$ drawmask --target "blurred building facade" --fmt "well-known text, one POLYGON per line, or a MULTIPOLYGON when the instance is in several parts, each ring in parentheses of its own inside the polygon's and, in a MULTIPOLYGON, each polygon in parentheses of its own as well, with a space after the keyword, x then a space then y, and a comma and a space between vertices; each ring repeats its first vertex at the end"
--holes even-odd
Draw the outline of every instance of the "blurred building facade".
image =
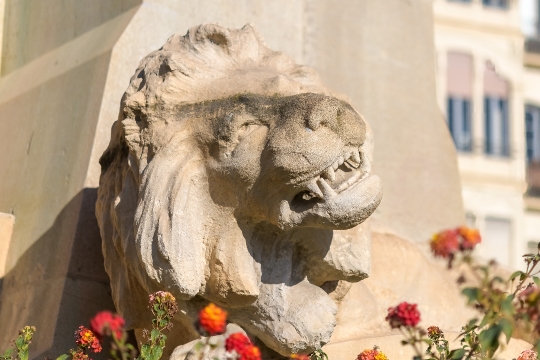
POLYGON ((480 256, 496 260, 503 265, 511 267, 522 267, 521 256, 527 252, 535 251, 540 240, 540 48, 538 18, 538 0, 434 0, 434 9, 438 102, 444 114, 457 150, 463 197, 468 223, 480 229, 485 239, 479 250, 480 256))

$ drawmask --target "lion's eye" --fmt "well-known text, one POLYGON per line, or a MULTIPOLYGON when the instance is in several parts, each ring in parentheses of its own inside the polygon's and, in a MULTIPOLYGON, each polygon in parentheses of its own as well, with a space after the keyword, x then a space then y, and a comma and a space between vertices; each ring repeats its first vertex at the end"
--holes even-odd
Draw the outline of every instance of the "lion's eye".
POLYGON ((246 123, 241 126, 240 127, 238 131, 238 140, 241 140, 249 135, 254 131, 259 128, 264 126, 264 125, 252 123, 246 123))

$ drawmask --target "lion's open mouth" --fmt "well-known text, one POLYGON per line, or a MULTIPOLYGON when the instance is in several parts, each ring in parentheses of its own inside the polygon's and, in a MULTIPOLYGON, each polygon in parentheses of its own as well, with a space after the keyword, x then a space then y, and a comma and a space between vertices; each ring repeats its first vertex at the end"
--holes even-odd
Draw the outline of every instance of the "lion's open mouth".
POLYGON ((294 198, 291 203, 291 209, 302 211, 318 202, 323 201, 340 193, 347 189, 351 186, 367 177, 370 173, 370 168, 369 163, 361 151, 357 149, 352 149, 336 159, 332 164, 323 170, 313 178, 304 184, 305 190, 300 191, 294 198))
POLYGON ((298 225, 342 229, 353 227, 364 221, 375 209, 381 200, 382 190, 379 177, 371 174, 369 161, 361 149, 348 149, 329 166, 307 181, 300 184, 300 190, 291 201, 282 201, 280 208, 280 226, 285 229, 298 225))

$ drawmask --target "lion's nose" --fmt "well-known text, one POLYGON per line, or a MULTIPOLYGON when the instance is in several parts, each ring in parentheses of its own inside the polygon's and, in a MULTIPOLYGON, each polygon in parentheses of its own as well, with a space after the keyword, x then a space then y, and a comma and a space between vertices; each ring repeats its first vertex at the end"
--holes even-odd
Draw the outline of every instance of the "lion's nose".
POLYGON ((325 126, 334 129, 337 122, 337 118, 340 110, 340 104, 336 99, 325 97, 320 101, 314 104, 308 111, 306 118, 306 126, 311 129, 315 131, 321 126, 325 126))

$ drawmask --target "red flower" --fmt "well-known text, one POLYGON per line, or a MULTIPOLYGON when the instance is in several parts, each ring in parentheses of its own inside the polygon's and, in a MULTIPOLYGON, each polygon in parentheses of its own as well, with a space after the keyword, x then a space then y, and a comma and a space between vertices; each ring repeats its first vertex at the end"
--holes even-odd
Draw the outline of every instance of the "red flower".
POLYGON ((242 349, 247 346, 252 345, 251 341, 245 334, 238 332, 240 333, 234 333, 229 336, 225 341, 225 347, 226 351, 230 352, 235 351, 239 354, 242 349))
POLYGON ((100 352, 102 349, 101 345, 99 341, 92 331, 88 329, 81 325, 75 333, 76 344, 83 349, 89 348, 95 353, 100 352))
POLYGON ((261 360, 261 353, 258 347, 254 345, 248 345, 243 348, 239 353, 240 356, 238 360, 261 360))
POLYGON ((199 311, 199 324, 208 334, 213 335, 221 334, 225 331, 227 315, 226 311, 212 303, 211 303, 199 311))
POLYGON ((446 230, 436 234, 431 238, 430 245, 431 249, 435 256, 445 258, 449 257, 459 250, 460 246, 458 236, 458 232, 457 228, 452 230, 446 230))
POLYGON ((470 250, 474 249, 474 247, 480 243, 481 243, 481 237, 479 231, 476 229, 470 228, 463 226, 457 229, 462 238, 461 249, 466 250, 470 250))
POLYGON ((125 321, 121 316, 112 313, 108 311, 102 311, 97 314, 91 319, 90 324, 91 329, 96 335, 100 339, 107 335, 113 334, 117 339, 121 339, 124 328, 125 321))
POLYGON ((420 319, 420 314, 417 308, 417 304, 410 304, 406 302, 403 302, 395 307, 388 308, 388 314, 385 320, 390 324, 391 328, 398 328, 402 326, 411 327, 415 327, 419 323, 420 319))

